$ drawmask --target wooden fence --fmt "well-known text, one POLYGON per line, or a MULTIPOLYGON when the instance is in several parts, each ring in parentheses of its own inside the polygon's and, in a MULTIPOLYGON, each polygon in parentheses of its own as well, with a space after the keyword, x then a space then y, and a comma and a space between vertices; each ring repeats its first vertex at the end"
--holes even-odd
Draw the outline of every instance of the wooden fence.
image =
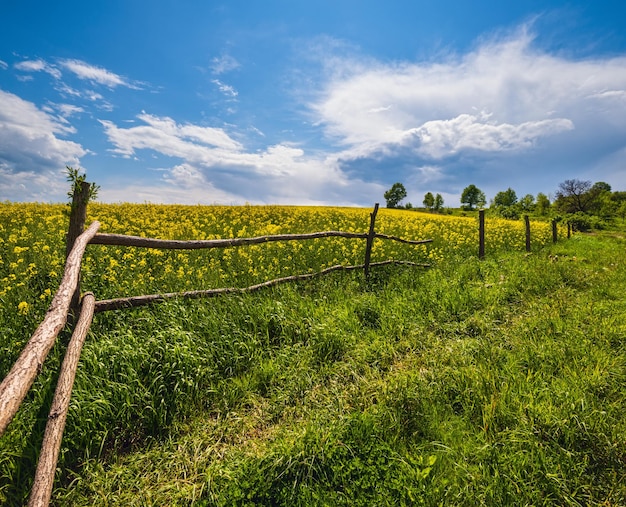
POLYGON ((393 260, 371 263, 371 251, 375 237, 415 245, 430 243, 432 239, 414 241, 377 233, 375 227, 378 203, 370 215, 370 224, 368 233, 352 233, 337 231, 328 231, 303 234, 287 234, 258 237, 193 241, 172 241, 114 234, 98 234, 100 224, 97 220, 84 230, 90 183, 84 182, 74 193, 67 237, 65 270, 59 287, 45 316, 0 386, 0 438, 4 433, 41 369, 60 332, 68 323, 74 328, 59 375, 46 426, 34 481, 29 500, 28 506, 48 506, 51 497, 55 473, 74 380, 82 348, 95 313, 111 310, 136 307, 175 297, 191 298, 210 297, 233 293, 251 292, 283 283, 316 277, 338 270, 362 270, 367 277, 371 267, 392 264, 429 267, 427 264, 393 260), (80 279, 81 261, 88 244, 128 246, 163 249, 201 249, 234 247, 279 241, 300 241, 329 237, 337 237, 366 240, 364 264, 353 266, 336 265, 315 273, 287 276, 243 288, 223 288, 148 295, 97 301, 89 291, 80 298, 81 286, 80 279))

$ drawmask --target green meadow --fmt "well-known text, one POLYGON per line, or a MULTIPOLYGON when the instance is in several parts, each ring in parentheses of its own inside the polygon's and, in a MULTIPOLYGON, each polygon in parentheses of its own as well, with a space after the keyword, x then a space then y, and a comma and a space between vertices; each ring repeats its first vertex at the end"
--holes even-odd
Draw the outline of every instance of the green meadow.
MULTIPOLYGON (((450 254, 429 267, 389 266, 373 268, 367 280, 360 271, 337 272, 315 279, 268 288, 254 293, 193 300, 170 300, 147 307, 97 314, 79 363, 51 504, 61 506, 186 506, 277 505, 294 506, 425 505, 429 506, 626 505, 626 240, 623 234, 606 233, 577 235, 526 253, 521 250, 489 252, 483 261, 472 255, 450 254)), ((27 501, 56 377, 69 336, 66 329, 55 345, 23 406, 0 441, 0 505, 22 505, 27 501)), ((46 270, 12 300, 4 295, 0 377, 6 374, 43 315, 47 303, 45 290, 59 281, 46 270), (18 304, 34 293, 26 308, 18 304)))

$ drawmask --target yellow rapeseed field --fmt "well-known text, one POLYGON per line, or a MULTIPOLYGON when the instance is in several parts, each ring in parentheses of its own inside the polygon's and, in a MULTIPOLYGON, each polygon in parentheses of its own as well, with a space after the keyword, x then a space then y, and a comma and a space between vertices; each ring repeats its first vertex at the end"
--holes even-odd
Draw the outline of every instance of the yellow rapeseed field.
MULTIPOLYGON (((83 289, 94 291, 97 299, 183 290, 247 285, 286 275, 313 272, 335 264, 351 265, 363 263, 365 241, 357 239, 324 238, 306 241, 269 243, 247 247, 188 251, 174 251, 93 245, 88 246, 83 263, 83 289)), ((89 204, 87 224, 96 219, 101 223, 100 232, 179 240, 247 237, 332 230, 367 233, 372 209, 358 208, 278 206, 195 206, 140 204, 94 204, 89 204)), ((68 223, 68 205, 6 203, 0 204, 0 302, 3 310, 24 319, 36 312, 41 316, 58 286, 64 267, 64 239, 68 223)), ((376 239, 371 261, 394 259, 436 263, 444 262, 448 255, 476 256, 478 247, 478 227, 476 217, 456 217, 380 208, 376 223, 376 232, 412 240, 433 239, 432 244, 415 246, 376 239)), ((524 222, 488 218, 486 223, 487 251, 525 249, 524 222)), ((532 222, 533 247, 551 242, 550 223, 532 222)))

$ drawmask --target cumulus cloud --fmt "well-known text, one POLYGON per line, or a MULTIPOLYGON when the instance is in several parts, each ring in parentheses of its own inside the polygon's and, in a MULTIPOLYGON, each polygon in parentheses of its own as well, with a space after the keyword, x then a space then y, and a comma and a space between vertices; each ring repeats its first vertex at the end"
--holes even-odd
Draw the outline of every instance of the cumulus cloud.
POLYGON ((572 176, 589 169, 580 165, 579 154, 586 152, 586 158, 600 155, 597 146, 613 142, 611 149, 618 150, 626 146, 626 57, 617 57, 574 60, 535 48, 533 35, 527 26, 522 28, 506 38, 484 40, 472 51, 464 55, 452 55, 438 61, 385 63, 368 61, 361 64, 353 58, 343 59, 332 57, 334 68, 321 92, 310 104, 314 120, 341 152, 336 157, 345 165, 368 167, 368 160, 377 161, 379 167, 387 167, 385 160, 402 152, 404 166, 423 167, 435 164, 448 172, 462 169, 465 174, 473 175, 472 168, 486 167, 496 161, 504 167, 498 173, 510 172, 511 182, 543 175, 547 168, 535 164, 520 176, 519 168, 537 161, 536 154, 546 155, 545 160, 559 160, 571 164, 572 176))
POLYGON ((128 128, 120 128, 111 121, 101 120, 103 126, 110 142, 115 145, 114 152, 125 157, 133 156, 136 150, 149 149, 165 155, 207 163, 214 161, 222 154, 238 151, 241 147, 239 143, 231 138, 223 129, 210 127, 203 127, 191 124, 178 124, 173 119, 142 113, 137 117, 145 124, 128 128))
POLYGON ((439 120, 429 121, 417 128, 411 129, 404 133, 401 143, 415 144, 415 150, 422 155, 434 159, 440 159, 454 155, 463 150, 474 150, 486 152, 494 152, 516 150, 531 148, 539 138, 553 134, 573 129, 573 121, 566 119, 549 119, 525 122, 515 125, 508 123, 488 122, 488 115, 479 116, 467 114, 462 114, 449 120, 439 120))
POLYGON ((309 157, 301 148, 283 144, 272 145, 258 152, 251 152, 222 129, 188 124, 180 124, 169 118, 143 113, 137 117, 144 124, 126 128, 122 128, 110 121, 101 121, 114 152, 125 157, 137 157, 143 149, 180 160, 180 162, 164 172, 163 181, 153 192, 159 192, 169 200, 182 195, 187 195, 187 202, 242 202, 301 203, 317 204, 332 202, 348 205, 356 202, 345 195, 345 188, 360 189, 357 197, 370 196, 373 200, 381 189, 379 184, 365 182, 358 178, 351 180, 340 170, 332 159, 309 157))
POLYGON ((87 153, 80 144, 61 138, 76 131, 73 127, 40 109, 33 104, 13 94, 0 90, 0 199, 23 200, 62 200, 64 193, 61 189, 66 186, 63 173, 66 165, 78 165, 80 157, 87 153))
POLYGON ((22 172, 31 171, 40 172, 62 170, 66 164, 77 164, 79 160, 86 152, 80 144, 61 138, 76 131, 73 127, 57 120, 51 115, 39 109, 32 103, 24 100, 13 94, 0 90, 0 158, 0 163, 4 169, 16 172, 22 172))

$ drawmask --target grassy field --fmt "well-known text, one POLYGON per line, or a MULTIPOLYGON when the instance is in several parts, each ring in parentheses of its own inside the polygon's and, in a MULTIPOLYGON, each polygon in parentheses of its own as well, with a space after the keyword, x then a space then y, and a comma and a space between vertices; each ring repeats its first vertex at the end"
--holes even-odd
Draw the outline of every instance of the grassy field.
MULTIPOLYGON (((519 225, 493 222, 487 258, 480 262, 475 256, 475 220, 446 217, 444 222, 410 222, 421 213, 381 211, 379 232, 420 239, 434 237, 433 249, 375 246, 376 259, 397 258, 431 262, 432 268, 387 267, 375 269, 367 282, 359 272, 341 273, 249 294, 207 300, 173 301, 135 310, 97 315, 82 356, 71 405, 53 499, 55 505, 622 505, 626 504, 626 266, 624 258, 625 238, 618 234, 578 235, 553 245, 545 240, 526 255, 519 225)), ((84 289, 95 289, 97 298, 170 290, 230 284, 243 285, 280 274, 305 271, 311 263, 308 244, 288 250, 236 252, 207 259, 188 254, 160 259, 155 251, 88 250, 84 289), (290 261, 272 265, 270 254, 290 261)), ((44 312, 60 272, 57 259, 63 241, 41 225, 50 209, 15 233, 8 217, 2 223, 2 332, 7 338, 0 346, 0 376, 4 376, 44 312)), ((28 495, 55 378, 67 338, 64 334, 50 356, 25 405, 0 441, 0 503, 20 506, 28 495)), ((329 211, 315 219, 292 207, 282 214, 291 230, 279 229, 278 219, 231 216, 208 217, 207 223, 229 224, 230 232, 208 230, 173 219, 148 234, 162 237, 237 236, 329 229, 364 231, 371 210, 329 211)), ((105 231, 138 234, 127 221, 128 209, 92 207, 94 217, 106 224, 105 231), (111 218, 113 210, 121 214, 117 224, 111 218)), ((360 264, 362 251, 339 242, 325 245, 315 270, 344 259, 360 264)))

